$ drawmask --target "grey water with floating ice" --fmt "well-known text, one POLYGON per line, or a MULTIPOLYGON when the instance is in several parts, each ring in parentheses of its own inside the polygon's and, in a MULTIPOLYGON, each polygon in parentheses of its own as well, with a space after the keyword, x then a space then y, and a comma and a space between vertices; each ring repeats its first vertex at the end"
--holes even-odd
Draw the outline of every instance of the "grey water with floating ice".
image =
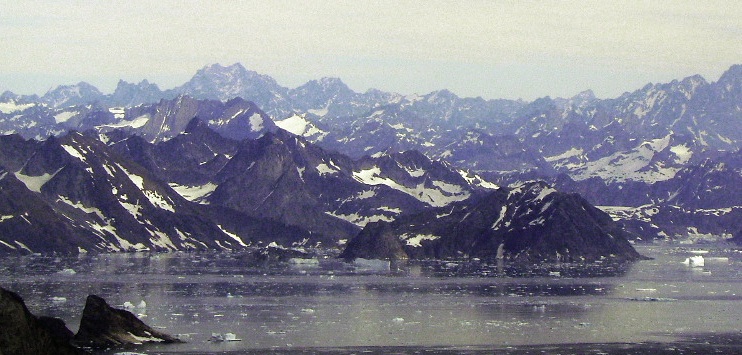
POLYGON ((639 252, 655 259, 621 266, 594 264, 589 267, 550 265, 523 270, 477 262, 412 262, 397 266, 376 262, 351 264, 328 258, 247 267, 238 253, 142 253, 87 255, 76 257, 25 256, 0 258, 0 285, 21 295, 32 313, 62 318, 71 330, 76 331, 87 294, 98 294, 115 307, 129 309, 149 325, 187 341, 183 344, 147 345, 131 349, 115 349, 107 353, 170 354, 344 351, 355 349, 437 349, 451 352, 499 349, 516 351, 531 346, 582 344, 674 343, 698 335, 738 335, 742 311, 742 253, 721 246, 638 246, 639 252))

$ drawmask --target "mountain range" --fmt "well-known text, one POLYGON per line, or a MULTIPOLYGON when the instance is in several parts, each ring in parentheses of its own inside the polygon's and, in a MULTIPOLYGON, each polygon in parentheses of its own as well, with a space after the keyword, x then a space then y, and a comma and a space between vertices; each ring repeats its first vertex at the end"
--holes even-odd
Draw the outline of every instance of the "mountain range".
POLYGON ((271 239, 263 236, 286 236, 283 242, 337 243, 352 238, 364 227, 422 217, 442 208, 471 209, 497 191, 516 190, 542 180, 563 193, 579 193, 584 202, 598 206, 635 239, 697 240, 717 236, 729 237, 741 231, 742 187, 742 65, 731 66, 715 83, 696 76, 663 84, 651 84, 613 99, 597 99, 589 90, 567 99, 545 97, 532 102, 459 97, 445 89, 424 95, 402 95, 373 89, 357 94, 337 78, 316 79, 294 89, 282 87, 273 78, 247 70, 240 63, 226 67, 216 64, 201 68, 188 83, 166 91, 145 80, 136 85, 120 81, 114 93, 106 95, 87 83, 57 87, 40 97, 0 94, 0 161, 3 171, 2 238, 8 248, 38 250, 32 238, 64 227, 84 250, 179 249, 190 247, 229 248, 271 239), (19 240, 6 237, 19 229, 24 216, 38 230, 19 240), (29 206, 12 205, 22 195, 29 206), (100 239, 90 243, 89 233, 100 239), (127 203, 140 208, 121 208, 127 203))

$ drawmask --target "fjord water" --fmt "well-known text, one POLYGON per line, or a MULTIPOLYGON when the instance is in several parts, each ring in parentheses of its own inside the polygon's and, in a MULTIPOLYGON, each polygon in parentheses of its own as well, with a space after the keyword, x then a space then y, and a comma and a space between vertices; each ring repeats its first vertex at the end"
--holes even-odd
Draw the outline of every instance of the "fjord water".
POLYGON ((136 353, 207 353, 303 349, 351 349, 400 346, 409 349, 514 349, 531 345, 588 343, 595 344, 652 342, 673 343, 692 336, 738 333, 742 312, 742 253, 720 247, 639 246, 640 253, 655 258, 622 267, 596 265, 582 270, 564 265, 532 270, 530 275, 472 263, 413 263, 391 271, 351 265, 328 259, 315 262, 248 267, 239 254, 143 254, 112 254, 71 257, 24 256, 0 258, 0 285, 21 295, 33 314, 60 317, 75 332, 87 294, 97 294, 121 309, 125 303, 148 324, 184 339, 186 344, 146 346, 135 349, 136 353), (228 342, 209 341, 213 333, 232 333, 243 341, 228 342), (706 259, 704 267, 693 267, 682 262, 699 253, 706 259))

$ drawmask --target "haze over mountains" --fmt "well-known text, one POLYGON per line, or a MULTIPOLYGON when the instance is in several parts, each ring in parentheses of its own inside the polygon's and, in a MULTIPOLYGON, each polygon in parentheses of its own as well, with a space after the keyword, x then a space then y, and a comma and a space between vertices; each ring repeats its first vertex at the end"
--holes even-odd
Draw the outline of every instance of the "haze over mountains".
MULTIPOLYGON (((513 212, 530 203, 531 208, 511 216, 497 208, 473 228, 482 236, 494 233, 506 242, 508 230, 489 219, 507 218, 527 231, 537 227, 564 231, 566 220, 552 219, 534 212, 548 213, 549 206, 496 195, 534 189, 533 180, 544 181, 563 193, 578 192, 586 201, 565 203, 571 216, 586 203, 598 205, 636 239, 693 239, 732 235, 742 231, 742 65, 734 65, 714 83, 697 76, 644 87, 612 99, 597 99, 589 90, 567 99, 545 97, 531 102, 459 97, 445 89, 423 95, 404 95, 373 90, 357 94, 337 78, 323 78, 289 90, 271 78, 248 70, 238 64, 226 67, 215 64, 200 69, 189 82, 168 91, 146 81, 134 84, 121 81, 113 94, 105 94, 85 83, 59 87, 40 97, 2 93, 0 101, 0 164, 3 168, 0 237, 2 251, 44 251, 235 248, 252 243, 315 244, 335 245, 353 238, 364 226, 377 230, 377 221, 393 222, 406 255, 451 256, 441 243, 457 245, 456 252, 467 253, 474 240, 463 241, 442 215, 477 208, 486 202, 513 212), (403 220, 423 220, 425 214, 442 216, 426 218, 431 229, 399 229, 403 220), (548 223, 530 225, 541 217, 548 223)), ((580 251, 578 256, 597 257, 606 251, 580 251)), ((521 247, 508 250, 515 256, 521 247)))

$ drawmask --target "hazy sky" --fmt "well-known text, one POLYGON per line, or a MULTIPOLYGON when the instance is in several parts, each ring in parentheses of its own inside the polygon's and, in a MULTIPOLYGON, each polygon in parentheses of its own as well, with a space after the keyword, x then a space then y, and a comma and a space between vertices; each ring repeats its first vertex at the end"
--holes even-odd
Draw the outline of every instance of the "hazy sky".
POLYGON ((215 63, 226 65, 240 62, 248 69, 272 76, 283 86, 294 87, 325 76, 339 77, 357 92, 373 88, 409 94, 447 88, 461 96, 532 99, 544 96, 569 97, 585 89, 593 89, 600 98, 614 97, 653 82, 666 82, 699 73, 712 82, 733 64, 742 64, 742 5, 735 1, 422 1, 161 1, 34 1, 0 0, 0 91, 9 90, 22 94, 42 94, 52 87, 86 81, 110 94, 120 78, 133 83, 146 79, 166 90, 186 82, 200 67, 215 63))

